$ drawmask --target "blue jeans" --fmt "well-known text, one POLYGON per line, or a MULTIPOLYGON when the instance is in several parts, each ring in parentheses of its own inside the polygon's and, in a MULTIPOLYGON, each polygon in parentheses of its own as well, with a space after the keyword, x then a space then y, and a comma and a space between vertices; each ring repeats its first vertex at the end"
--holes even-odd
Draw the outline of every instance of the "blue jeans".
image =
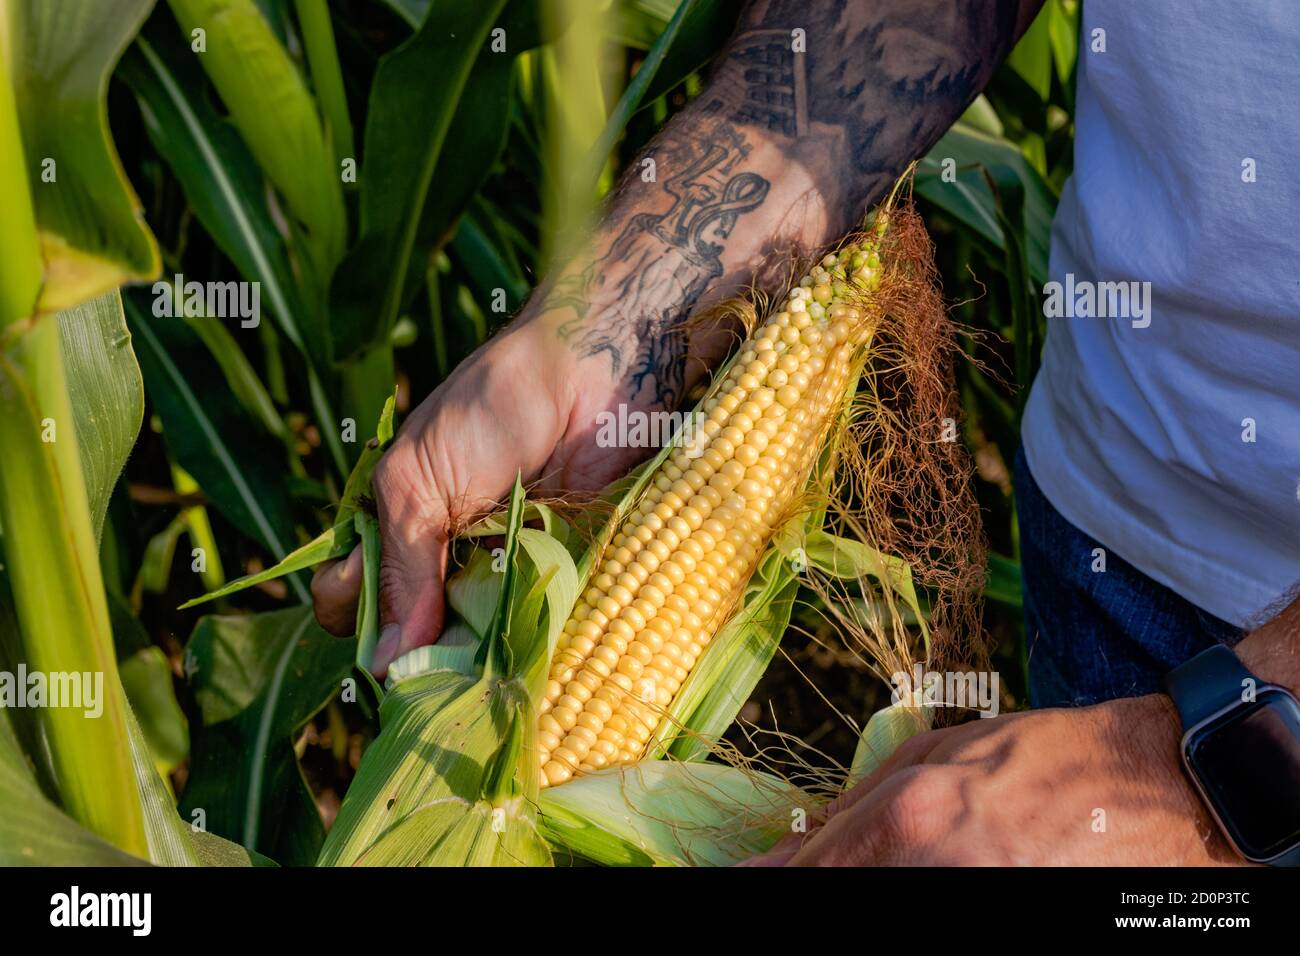
POLYGON ((1021 544, 1022 583, 1032 705, 1036 707, 1086 705, 1118 697, 1135 696, 1158 691, 1161 678, 1169 670, 1216 642, 1232 644, 1242 636, 1241 630, 1204 611, 1147 576, 1070 523, 1048 501, 1037 486, 1020 449, 1013 468, 1021 544), (1094 570, 1098 548, 1105 549, 1104 572, 1094 570))

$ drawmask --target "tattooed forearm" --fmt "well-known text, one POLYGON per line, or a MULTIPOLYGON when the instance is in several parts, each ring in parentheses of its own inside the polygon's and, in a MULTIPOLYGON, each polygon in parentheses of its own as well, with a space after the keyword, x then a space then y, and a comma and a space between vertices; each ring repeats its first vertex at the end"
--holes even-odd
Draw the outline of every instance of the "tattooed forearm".
POLYGON ((636 163, 615 196, 590 258, 563 271, 544 300, 541 309, 556 316, 558 333, 581 357, 603 357, 629 401, 672 408, 689 388, 684 359, 695 343, 682 326, 692 311, 735 290, 755 273, 769 250, 820 246, 853 226, 910 162, 923 154, 972 101, 1029 21, 1042 0, 754 0, 742 14, 736 36, 719 59, 702 94, 670 123, 646 151, 657 173, 647 180, 636 163))
POLYGON ((604 253, 580 271, 566 273, 556 283, 545 304, 548 309, 570 308, 575 316, 559 325, 559 334, 583 356, 607 355, 615 376, 626 375, 630 399, 673 408, 683 393, 685 344, 682 324, 703 293, 725 273, 721 255, 738 218, 762 205, 771 184, 761 174, 740 170, 750 151, 743 135, 724 119, 697 140, 669 138, 659 146, 667 167, 661 190, 670 200, 662 211, 632 214, 604 253))
POLYGON ((744 93, 729 119, 743 127, 759 128, 778 138, 791 160, 821 166, 829 199, 843 203, 852 220, 881 197, 908 163, 924 154, 981 91, 1040 5, 1042 0, 758 0, 746 10, 726 61, 740 71, 744 93))

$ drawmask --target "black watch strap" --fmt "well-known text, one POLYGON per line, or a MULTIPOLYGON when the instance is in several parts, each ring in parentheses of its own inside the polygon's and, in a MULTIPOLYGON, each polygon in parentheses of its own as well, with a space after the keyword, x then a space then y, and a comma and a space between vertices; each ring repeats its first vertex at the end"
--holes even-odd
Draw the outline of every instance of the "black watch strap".
POLYGON ((1178 710, 1183 728, 1187 730, 1231 704, 1241 701, 1245 681, 1251 680, 1259 683, 1228 646, 1217 644, 1201 652, 1167 674, 1164 679, 1165 692, 1172 698, 1178 710))
POLYGON ((1271 861, 1269 865, 1274 867, 1289 868, 1300 868, 1300 844, 1282 856, 1271 861))
MULTIPOLYGON (((1257 689, 1264 686, 1241 662, 1233 651, 1223 645, 1214 645, 1196 655, 1166 675, 1163 682, 1165 690, 1175 703, 1184 730, 1188 730, 1232 704, 1242 702, 1246 681, 1254 681, 1257 689)), ((1270 861, 1272 866, 1293 867, 1300 866, 1300 845, 1281 857, 1270 861)))

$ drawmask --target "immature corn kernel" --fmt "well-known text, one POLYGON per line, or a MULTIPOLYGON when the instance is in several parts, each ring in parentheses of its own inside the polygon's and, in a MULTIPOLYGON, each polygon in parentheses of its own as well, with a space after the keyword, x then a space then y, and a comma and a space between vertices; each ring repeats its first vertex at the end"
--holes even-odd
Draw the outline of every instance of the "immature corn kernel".
POLYGON ((866 329, 864 317, 848 293, 876 285, 879 261, 873 248, 853 244, 826 258, 788 294, 785 304, 751 334, 725 378, 706 402, 702 444, 673 451, 604 552, 560 639, 540 710, 537 740, 543 787, 562 783, 575 774, 639 761, 663 714, 737 601, 770 537, 805 484, 823 438, 847 386, 854 349, 866 329))

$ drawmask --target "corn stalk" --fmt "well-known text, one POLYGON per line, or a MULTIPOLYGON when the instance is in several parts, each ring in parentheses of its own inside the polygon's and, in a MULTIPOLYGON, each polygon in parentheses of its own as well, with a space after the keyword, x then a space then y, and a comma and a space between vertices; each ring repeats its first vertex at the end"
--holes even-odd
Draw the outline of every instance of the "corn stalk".
POLYGON ((127 733, 124 699, 119 679, 90 510, 79 458, 75 423, 66 387, 57 318, 51 316, 35 322, 17 316, 15 299, 5 295, 5 347, 0 354, 0 447, 0 521, 3 525, 5 558, 21 630, 24 659, 30 668, 47 674, 74 673, 103 676, 104 710, 97 718, 70 707, 44 707, 41 712, 62 800, 73 817, 123 850, 147 856, 127 733))
POLYGON ((41 248, 27 173, 32 160, 24 154, 13 75, 13 11, 0 4, 0 163, 15 174, 6 177, 3 200, 7 222, 0 239, 0 443, 0 514, 5 560, 20 628, 23 660, 34 672, 103 675, 103 711, 93 718, 80 708, 45 706, 39 712, 64 808, 79 822, 124 851, 146 858, 149 852, 132 759, 125 699, 118 673, 96 541, 62 355, 57 316, 36 316, 43 283, 41 248))

